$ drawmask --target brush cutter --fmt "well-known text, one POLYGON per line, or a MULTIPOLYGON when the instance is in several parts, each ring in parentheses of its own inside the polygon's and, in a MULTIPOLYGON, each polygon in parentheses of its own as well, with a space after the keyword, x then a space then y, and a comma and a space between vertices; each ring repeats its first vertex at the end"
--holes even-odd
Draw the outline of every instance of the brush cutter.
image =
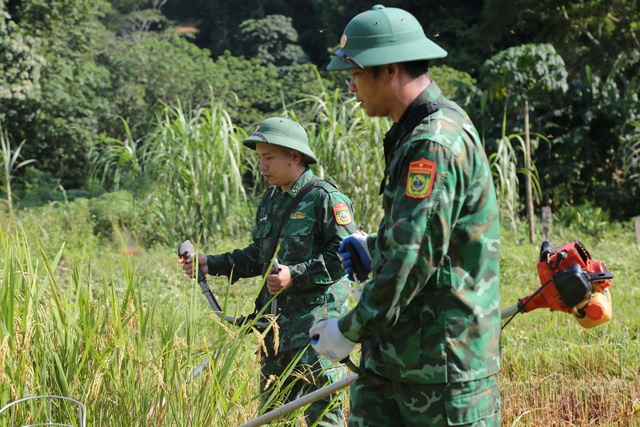
POLYGON ((611 296, 608 287, 612 284, 613 274, 608 270, 602 261, 594 260, 582 243, 577 240, 555 248, 546 240, 542 243, 540 254, 537 263, 537 269, 541 285, 535 292, 528 296, 519 299, 518 303, 502 310, 502 317, 514 316, 518 313, 525 313, 541 308, 548 308, 552 311, 560 311, 572 314, 579 324, 587 329, 611 320, 612 311, 611 296))
MULTIPOLYGON (((241 326, 248 324, 261 331, 265 330, 270 326, 269 322, 255 322, 255 316, 242 316, 238 318, 230 316, 224 314, 221 306, 216 299, 207 282, 205 275, 200 267, 197 259, 193 259, 194 265, 198 265, 197 274, 197 280, 200 287, 207 300, 215 313, 222 319, 237 326, 241 326)), ((178 251, 179 263, 185 263, 189 256, 194 255, 194 248, 189 239, 179 245, 178 251)), ((204 368, 208 366, 210 362, 209 357, 205 361, 192 370, 187 381, 188 382, 200 374, 204 368)), ((277 301, 274 297, 271 306, 272 315, 277 315, 277 301)), ((273 258, 273 266, 277 273, 281 268, 276 258, 273 258)), ((217 355, 219 349, 216 349, 214 355, 217 355)))
MULTIPOLYGON (((250 323, 258 329, 263 328, 267 328, 270 324, 267 322, 259 322, 251 323, 253 319, 251 316, 236 318, 224 314, 220 304, 218 302, 207 283, 205 275, 199 266, 198 259, 193 259, 194 265, 198 265, 197 274, 197 280, 200 287, 207 300, 214 311, 221 319, 238 326, 250 323)), ((189 256, 194 254, 194 249, 192 243, 188 240, 179 245, 178 250, 179 262, 184 263, 189 256)), ((279 270, 279 265, 277 267, 279 270)))
MULTIPOLYGON (((554 249, 546 239, 541 246, 540 256, 537 261, 537 268, 541 286, 531 295, 521 298, 513 305, 501 310, 501 319, 508 319, 503 328, 519 313, 527 313, 540 308, 548 308, 552 311, 560 311, 572 314, 581 326, 590 328, 608 321, 611 317, 612 308, 610 294, 608 288, 612 283, 613 275, 601 261, 594 260, 581 242, 574 241, 554 249)), ((239 426, 240 427, 258 427, 350 385, 357 379, 358 375, 354 373, 339 381, 315 391, 239 426)), ((354 248, 347 248, 353 257, 354 277, 357 281, 366 281, 366 274, 354 248)))

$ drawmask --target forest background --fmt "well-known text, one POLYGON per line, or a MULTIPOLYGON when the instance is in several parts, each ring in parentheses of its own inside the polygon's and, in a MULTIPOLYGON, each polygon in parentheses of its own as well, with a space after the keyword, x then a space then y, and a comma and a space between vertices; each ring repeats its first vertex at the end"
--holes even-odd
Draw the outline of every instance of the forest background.
MULTIPOLYGON (((167 211, 175 208, 160 205, 175 191, 210 193, 211 205, 189 207, 211 225, 199 224, 190 229, 178 228, 178 234, 203 235, 205 239, 237 232, 237 227, 210 228, 221 216, 208 217, 261 194, 265 184, 255 178, 255 156, 239 149, 235 166, 242 179, 222 178, 226 165, 216 164, 219 182, 201 175, 202 189, 173 176, 158 180, 159 140, 171 126, 192 126, 185 138, 192 141, 211 111, 228 118, 228 134, 234 140, 253 130, 260 121, 273 114, 293 114, 310 132, 312 148, 329 154, 320 173, 346 190, 364 172, 370 181, 378 180, 376 165, 341 172, 338 154, 326 146, 371 147, 372 141, 359 138, 372 121, 360 118, 348 92, 345 73, 329 73, 324 70, 348 20, 375 3, 314 0, 278 1, 250 0, 240 3, 219 0, 77 0, 58 2, 43 0, 0 0, 0 125, 5 169, 0 181, 9 209, 38 206, 51 201, 100 196, 120 189, 147 200, 150 216, 139 215, 148 233, 137 236, 147 242, 170 243, 166 236, 157 236, 160 217, 175 217, 174 226, 183 227, 178 216, 167 211), (335 123, 337 111, 326 111, 328 101, 331 108, 351 108, 344 118, 345 135, 331 134, 328 142, 320 135, 335 123), (197 187, 169 189, 169 185, 197 187)), ((640 113, 638 100, 640 67, 639 10, 636 0, 571 1, 473 1, 446 3, 435 1, 390 1, 385 5, 409 9, 423 24, 426 34, 449 51, 448 57, 432 62, 432 75, 445 92, 467 110, 481 132, 506 212, 513 218, 524 212, 527 175, 531 178, 536 211, 547 205, 558 215, 581 220, 574 212, 562 212, 569 207, 586 207, 594 221, 628 220, 640 213, 640 113), (530 123, 531 148, 525 147, 525 115, 530 123), (532 151, 530 164, 525 152, 532 151)), ((375 181, 367 191, 354 193, 356 208, 364 213, 369 206, 356 195, 374 193, 375 181)), ((369 150, 348 151, 352 164, 369 155, 369 150)), ((360 222, 370 223, 376 219, 363 217, 360 222)), ((373 126, 389 126, 384 119, 373 126)))
MULTIPOLYGON (((267 187, 257 172, 256 156, 240 143, 266 116, 289 115, 304 126, 320 162, 313 171, 333 182, 353 200, 358 228, 372 232, 381 218, 378 190, 383 171, 382 138, 390 121, 366 117, 347 90, 348 74, 324 71, 348 20, 378 2, 319 0, 233 1, 213 0, 0 0, 0 232, 1 277, 0 300, 0 406, 26 395, 53 393, 79 397, 88 405, 94 425, 235 425, 256 415, 255 343, 220 324, 177 266, 175 247, 187 238, 207 252, 228 250, 249 241, 256 200, 267 187), (184 377, 207 356, 219 362, 206 380, 184 387, 184 377)), ((501 296, 506 305, 531 291, 537 280, 534 264, 542 237, 558 245, 580 238, 614 273, 618 284, 613 289, 615 321, 584 331, 568 315, 530 314, 503 336, 502 390, 506 423, 532 425, 634 425, 640 413, 638 362, 640 351, 636 306, 640 270, 634 220, 640 213, 640 8, 636 0, 566 1, 493 0, 444 2, 407 0, 382 3, 411 11, 420 21, 427 36, 450 52, 446 58, 431 62, 431 75, 444 92, 467 110, 482 135, 499 196, 503 242, 501 296), (536 233, 524 231, 530 198, 536 233), (541 227, 543 207, 550 207, 553 227, 541 227)), ((215 292, 224 295, 228 309, 247 314, 260 279, 229 287, 224 279, 215 279, 215 292)))

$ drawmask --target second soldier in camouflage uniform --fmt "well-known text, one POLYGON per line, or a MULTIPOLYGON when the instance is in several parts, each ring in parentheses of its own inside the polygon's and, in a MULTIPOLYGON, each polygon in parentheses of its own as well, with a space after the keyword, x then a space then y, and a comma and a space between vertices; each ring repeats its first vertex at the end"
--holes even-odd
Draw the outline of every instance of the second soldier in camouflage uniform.
MULTIPOLYGON (((292 400, 338 379, 345 374, 345 366, 332 364, 309 346, 308 329, 319 320, 339 316, 346 313, 350 285, 340 262, 337 250, 342 240, 355 231, 351 201, 331 184, 314 176, 308 165, 318 161, 308 145, 306 132, 300 125, 287 118, 273 117, 264 121, 253 134, 243 141, 244 145, 255 150, 260 158, 260 170, 271 186, 260 199, 252 236, 253 241, 248 247, 217 255, 199 255, 199 262, 204 273, 229 276, 232 283, 239 279, 266 274, 273 255, 269 253, 281 223, 286 220, 280 236, 280 248, 276 255, 281 267, 281 272, 272 271, 267 276, 267 283, 258 296, 256 307, 261 310, 277 294, 277 320, 279 343, 274 343, 273 333, 267 336, 267 354, 262 355, 262 374, 261 383, 263 387, 279 377, 281 389, 285 389, 290 381, 295 382, 288 398, 292 400), (300 189, 312 179, 318 181, 294 208, 288 218, 283 218, 283 211, 289 206, 300 189), (296 375, 280 378, 289 364, 299 356, 304 351, 295 367, 296 375), (306 376, 308 381, 300 379, 298 374, 306 376)), ((305 412, 307 424, 312 425, 326 409, 332 396, 313 403, 305 412)), ((337 406, 323 416, 318 426, 344 426, 345 422, 341 407, 337 406)), ((192 278, 192 267, 190 263, 183 267, 192 278)))
POLYGON ((384 216, 376 233, 365 236, 356 234, 346 239, 339 251, 347 259, 354 254, 345 251, 346 243, 352 243, 373 277, 364 285, 359 304, 345 316, 321 322, 310 330, 316 350, 337 362, 348 355, 355 343, 362 343, 361 373, 351 388, 350 426, 500 426, 501 416, 497 376, 500 356, 499 251, 498 207, 490 168, 478 134, 466 113, 455 103, 445 98, 427 72, 429 59, 445 57, 446 52, 426 37, 415 17, 401 9, 375 6, 372 10, 359 14, 346 26, 339 50, 327 69, 351 71, 350 89, 368 115, 391 118, 395 123, 384 138, 386 170, 381 190, 384 216))

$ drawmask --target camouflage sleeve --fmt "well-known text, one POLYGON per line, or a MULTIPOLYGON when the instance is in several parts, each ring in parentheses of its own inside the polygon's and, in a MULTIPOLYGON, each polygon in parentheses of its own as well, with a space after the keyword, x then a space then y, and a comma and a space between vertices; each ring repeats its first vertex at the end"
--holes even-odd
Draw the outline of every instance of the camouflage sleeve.
POLYGON ((392 163, 389 181, 385 189, 383 198, 384 216, 377 234, 368 239, 368 245, 375 244, 375 250, 372 254, 372 279, 365 284, 359 303, 351 312, 340 320, 340 328, 345 337, 355 342, 361 342, 394 325, 403 311, 436 271, 446 253, 451 231, 451 225, 455 223, 458 213, 453 210, 456 205, 456 193, 465 173, 461 164, 455 160, 449 147, 424 139, 412 142, 392 163))
POLYGON ((357 230, 353 220, 353 210, 351 201, 347 196, 337 191, 326 191, 322 188, 315 191, 322 195, 316 199, 317 207, 317 225, 316 238, 314 239, 311 258, 307 261, 290 266, 293 285, 299 288, 304 287, 311 287, 319 285, 326 286, 334 283, 346 274, 341 264, 338 253, 338 249, 343 239, 357 230))
POLYGON ((257 246, 255 242, 243 249, 237 249, 232 252, 216 255, 207 255, 207 265, 209 270, 209 274, 217 276, 222 275, 229 277, 231 282, 234 283, 241 278, 255 277, 261 274, 262 265, 260 261, 260 254, 257 246))
MULTIPOLYGON (((218 276, 222 275, 230 278, 231 283, 235 283, 238 279, 245 278, 254 277, 262 274, 262 266, 260 254, 260 249, 254 233, 253 236, 253 242, 243 249, 237 249, 231 252, 215 255, 207 255, 207 264, 210 275, 218 276)), ((254 224, 257 224, 261 209, 265 205, 266 196, 263 196, 260 201, 256 212, 254 224)))

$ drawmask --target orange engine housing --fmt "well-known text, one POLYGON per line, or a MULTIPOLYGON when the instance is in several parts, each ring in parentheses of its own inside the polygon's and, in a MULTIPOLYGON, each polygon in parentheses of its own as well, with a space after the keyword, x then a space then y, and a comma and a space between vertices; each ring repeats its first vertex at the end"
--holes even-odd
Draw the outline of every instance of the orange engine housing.
POLYGON ((530 295, 520 299, 521 311, 526 312, 541 308, 549 308, 553 311, 561 311, 571 313, 585 306, 596 292, 609 294, 604 290, 612 284, 613 273, 609 272, 602 261, 593 260, 586 248, 577 240, 553 249, 548 241, 543 242, 537 265, 541 286, 537 291, 530 295))

